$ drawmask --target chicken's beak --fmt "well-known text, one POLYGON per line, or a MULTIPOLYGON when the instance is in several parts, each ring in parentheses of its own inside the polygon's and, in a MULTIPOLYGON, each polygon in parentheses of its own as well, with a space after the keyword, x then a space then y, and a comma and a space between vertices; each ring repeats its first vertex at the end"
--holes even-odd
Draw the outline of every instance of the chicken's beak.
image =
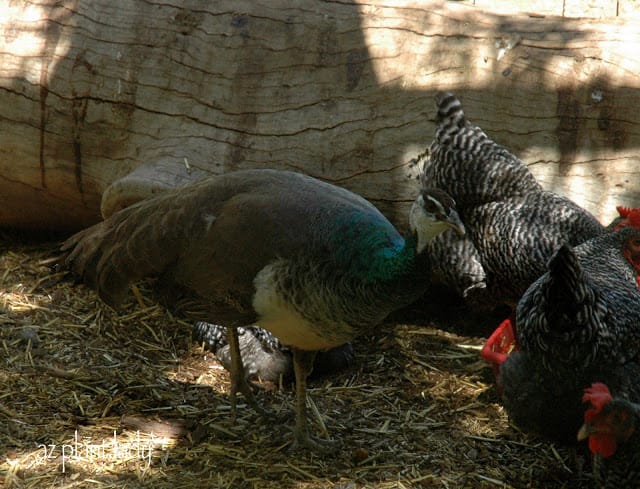
POLYGON ((580 428, 577 434, 577 439, 578 441, 582 441, 586 439, 594 433, 594 427, 588 423, 584 423, 580 428))

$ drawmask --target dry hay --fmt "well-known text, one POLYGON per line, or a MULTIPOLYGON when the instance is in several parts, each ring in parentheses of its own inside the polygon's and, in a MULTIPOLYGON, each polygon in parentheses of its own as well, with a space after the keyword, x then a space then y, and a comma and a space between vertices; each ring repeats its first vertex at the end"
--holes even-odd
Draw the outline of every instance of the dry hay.
POLYGON ((287 452, 292 418, 293 394, 290 388, 260 391, 260 402, 288 417, 284 422, 266 422, 248 408, 240 407, 235 425, 229 420, 228 376, 212 356, 191 340, 191 325, 177 319, 154 304, 144 286, 118 314, 99 302, 93 292, 51 271, 47 263, 55 245, 21 243, 14 238, 0 242, 0 346, 3 353, 0 366, 0 481, 6 487, 122 488, 133 487, 173 488, 380 488, 591 488, 589 476, 576 474, 566 452, 510 428, 491 384, 491 371, 477 356, 483 338, 455 335, 433 325, 391 324, 387 335, 360 339, 356 344, 357 364, 347 372, 314 383, 310 392, 317 432, 325 428, 343 444, 332 456, 287 452))

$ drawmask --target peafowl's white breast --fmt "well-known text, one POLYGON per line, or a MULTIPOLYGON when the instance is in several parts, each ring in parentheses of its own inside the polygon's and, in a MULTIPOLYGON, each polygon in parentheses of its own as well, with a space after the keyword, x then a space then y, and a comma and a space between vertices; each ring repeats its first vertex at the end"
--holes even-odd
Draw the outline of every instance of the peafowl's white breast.
POLYGON ((330 318, 324 312, 329 311, 328 306, 322 299, 322 294, 305 294, 306 300, 316 302, 315 307, 308 307, 308 301, 305 308, 296 307, 294 300, 283 291, 282 284, 283 273, 287 268, 286 260, 278 260, 263 268, 254 279, 255 292, 252 304, 258 316, 257 324, 273 333, 286 345, 292 345, 300 349, 312 351, 323 350, 335 347, 350 341, 356 336, 356 331, 347 323, 330 318), (300 312, 304 308, 305 316, 300 312))

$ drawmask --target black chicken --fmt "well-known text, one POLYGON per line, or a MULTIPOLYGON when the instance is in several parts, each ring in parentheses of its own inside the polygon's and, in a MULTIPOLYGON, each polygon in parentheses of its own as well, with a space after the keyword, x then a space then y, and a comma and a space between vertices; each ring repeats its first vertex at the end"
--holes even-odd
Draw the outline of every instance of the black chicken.
POLYGON ((528 286, 545 271, 545 264, 561 244, 574 246, 605 232, 605 228, 588 212, 567 198, 544 190, 521 160, 493 141, 478 127, 466 120, 460 101, 454 95, 446 93, 437 98, 437 130, 422 169, 422 178, 431 185, 446 191, 455 199, 458 210, 467 230, 467 236, 459 236, 447 231, 432 241, 430 252, 434 277, 457 291, 473 305, 486 307, 505 303, 515 305, 528 286))
POLYGON ((595 383, 584 391, 583 402, 590 402, 590 407, 586 411, 584 417, 585 422, 578 433, 578 440, 588 439, 590 449, 593 455, 593 471, 597 486, 601 489, 635 489, 640 488, 640 478, 638 472, 640 465, 640 434, 637 430, 640 426, 640 405, 619 397, 613 398, 607 385, 600 383, 595 383))
MULTIPOLYGON (((514 325, 515 315, 504 320, 488 339, 483 348, 481 353, 484 359, 493 366, 499 390, 500 386, 499 374, 501 365, 506 359, 511 352, 518 349, 516 338, 514 325)), ((619 214, 606 228, 610 231, 616 231, 626 227, 633 227, 640 228, 640 209, 618 206, 617 210, 619 214)))
MULTIPOLYGON (((258 380, 278 383, 281 379, 287 381, 293 380, 293 354, 291 349, 282 344, 275 336, 268 331, 257 326, 237 327, 240 352, 245 370, 245 376, 251 380, 258 380)), ((232 362, 226 327, 205 322, 196 322, 194 329, 195 338, 204 343, 205 347, 212 351, 225 369, 230 370, 232 362)), ((344 370, 354 364, 355 356, 351 342, 329 350, 318 352, 314 360, 313 369, 309 377, 326 375, 344 370)))
POLYGON ((548 272, 531 285, 519 302, 516 313, 516 339, 520 349, 510 354, 501 366, 499 379, 504 405, 512 421, 524 430, 534 432, 564 444, 575 444, 575 434, 581 423, 584 409, 580 402, 582 391, 593 382, 604 382, 625 398, 640 402, 640 367, 637 362, 640 351, 640 289, 637 281, 640 270, 640 228, 629 227, 594 238, 574 249, 566 245, 561 246, 550 261, 548 272))

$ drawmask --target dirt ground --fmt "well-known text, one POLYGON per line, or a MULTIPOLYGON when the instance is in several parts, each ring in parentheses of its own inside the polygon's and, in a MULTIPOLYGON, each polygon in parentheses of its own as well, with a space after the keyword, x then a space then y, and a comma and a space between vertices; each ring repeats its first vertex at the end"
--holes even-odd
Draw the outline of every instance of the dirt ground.
POLYGON ((355 342, 356 364, 345 372, 312 383, 309 401, 315 429, 342 442, 331 456, 288 452, 294 395, 290 387, 264 386, 257 399, 286 418, 281 422, 266 421, 242 405, 234 424, 229 417, 228 376, 212 355, 192 340, 191 325, 174 317, 153 302, 145 284, 118 313, 101 304, 94 292, 52 270, 48 264, 57 242, 38 242, 0 235, 0 483, 9 488, 192 488, 323 488, 346 489, 375 488, 593 488, 587 464, 581 471, 582 452, 573 458, 569 452, 511 428, 492 384, 492 370, 479 358, 479 350, 495 318, 470 319, 457 305, 418 304, 394 317, 376 333, 355 342))

